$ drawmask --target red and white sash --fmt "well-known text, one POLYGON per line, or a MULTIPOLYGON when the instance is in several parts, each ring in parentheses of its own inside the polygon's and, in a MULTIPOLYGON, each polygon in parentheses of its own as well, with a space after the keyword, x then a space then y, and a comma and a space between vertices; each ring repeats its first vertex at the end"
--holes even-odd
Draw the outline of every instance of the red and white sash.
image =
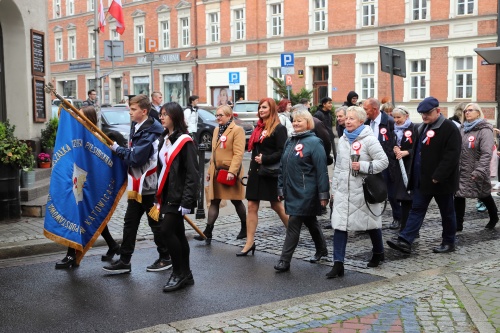
POLYGON ((132 199, 138 202, 142 203, 142 195, 143 185, 145 178, 157 172, 157 165, 158 139, 153 144, 154 151, 150 160, 150 165, 148 169, 138 178, 136 178, 131 174, 129 169, 128 178, 127 188, 128 194, 128 199, 132 199))

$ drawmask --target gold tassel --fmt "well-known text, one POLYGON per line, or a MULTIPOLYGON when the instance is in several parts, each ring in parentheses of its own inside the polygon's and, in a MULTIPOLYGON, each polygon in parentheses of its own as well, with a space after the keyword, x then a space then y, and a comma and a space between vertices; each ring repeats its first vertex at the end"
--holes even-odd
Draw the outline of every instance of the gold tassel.
POLYGON ((149 216, 154 220, 158 222, 159 220, 160 211, 158 209, 156 205, 153 205, 148 213, 149 216))
POLYGON ((134 200, 140 203, 142 203, 142 195, 139 193, 135 191, 129 191, 128 194, 128 199, 134 200))

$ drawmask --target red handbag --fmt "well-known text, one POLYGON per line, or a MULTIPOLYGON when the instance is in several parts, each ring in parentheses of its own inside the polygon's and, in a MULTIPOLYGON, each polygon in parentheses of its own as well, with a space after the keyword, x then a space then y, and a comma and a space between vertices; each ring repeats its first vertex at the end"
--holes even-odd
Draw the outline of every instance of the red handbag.
POLYGON ((227 180, 228 170, 224 169, 218 169, 217 172, 217 176, 216 178, 217 182, 228 186, 234 186, 236 183, 237 178, 235 177, 231 180, 227 180))

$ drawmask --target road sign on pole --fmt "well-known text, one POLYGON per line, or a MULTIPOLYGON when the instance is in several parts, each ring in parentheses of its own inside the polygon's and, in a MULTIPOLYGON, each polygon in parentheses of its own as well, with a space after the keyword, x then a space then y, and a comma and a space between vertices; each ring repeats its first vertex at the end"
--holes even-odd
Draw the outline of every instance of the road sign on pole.
POLYGON ((229 85, 229 89, 232 90, 239 90, 240 88, 240 73, 238 72, 229 72, 229 78, 228 76, 229 85))
POLYGON ((292 53, 282 53, 281 56, 281 74, 283 75, 290 74, 294 74, 294 54, 292 53))
POLYGON ((286 86, 292 86, 292 76, 287 74, 286 76, 285 74, 285 80, 286 86))
POLYGON ((146 46, 145 50, 147 53, 151 53, 158 52, 158 39, 156 38, 146 38, 146 46))

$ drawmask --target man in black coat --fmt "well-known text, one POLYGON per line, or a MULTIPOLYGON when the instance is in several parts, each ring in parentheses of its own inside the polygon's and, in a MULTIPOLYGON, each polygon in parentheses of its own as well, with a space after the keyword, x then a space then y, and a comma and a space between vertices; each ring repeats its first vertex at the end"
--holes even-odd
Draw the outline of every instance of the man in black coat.
POLYGON ((391 226, 399 228, 401 217, 401 206, 395 196, 394 180, 390 171, 394 169, 395 162, 397 163, 393 149, 395 145, 394 123, 394 119, 388 116, 384 111, 380 111, 380 102, 374 98, 369 98, 363 102, 363 108, 367 114, 367 118, 365 125, 370 126, 374 134, 378 139, 389 160, 389 167, 382 172, 385 181, 387 186, 388 194, 388 200, 391 206, 393 219, 391 226))
POLYGON ((332 99, 328 97, 321 98, 321 100, 316 112, 315 111, 314 117, 322 121, 326 128, 328 132, 330 141, 331 148, 334 154, 334 157, 336 157, 336 149, 335 145, 333 129, 332 130, 333 122, 333 117, 331 111, 333 106, 332 99))
POLYGON ((397 237, 386 242, 392 248, 405 253, 411 253, 411 245, 419 232, 427 211, 430 201, 434 198, 440 210, 443 228, 441 245, 432 250, 436 253, 443 253, 455 251, 456 218, 454 208, 454 193, 458 190, 459 178, 459 164, 461 145, 461 138, 459 130, 451 120, 445 118, 440 112, 438 99, 432 97, 426 97, 418 106, 417 111, 421 114, 423 122, 417 129, 418 138, 414 144, 414 157, 409 182, 409 189, 413 191, 413 202, 406 226, 397 237))

